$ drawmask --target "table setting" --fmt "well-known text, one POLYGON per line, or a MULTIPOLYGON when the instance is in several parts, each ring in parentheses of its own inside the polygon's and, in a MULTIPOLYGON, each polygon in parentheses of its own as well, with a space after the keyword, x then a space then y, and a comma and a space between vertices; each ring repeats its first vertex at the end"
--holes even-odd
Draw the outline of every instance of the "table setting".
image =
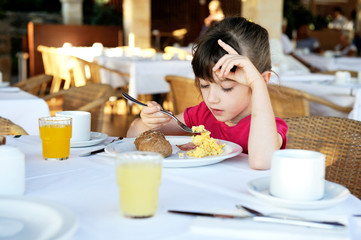
MULTIPOLYGON (((24 167, 18 178, 24 184, 22 191, 12 194, 0 195, 0 220, 6 227, 0 227, 0 239, 38 239, 111 239, 121 237, 125 239, 266 239, 359 239, 361 235, 361 201, 341 185, 321 180, 324 175, 324 156, 320 153, 302 150, 296 154, 305 158, 293 167, 284 163, 287 154, 278 156, 278 164, 273 158, 271 170, 261 171, 251 169, 248 164, 248 155, 241 153, 241 148, 236 144, 224 141, 224 153, 197 159, 181 154, 177 146, 192 141, 191 136, 164 136, 172 145, 172 153, 168 158, 156 153, 137 151, 134 145, 135 139, 109 136, 99 143, 89 146, 71 147, 71 139, 67 136, 68 152, 65 156, 54 156, 46 157, 44 150, 46 137, 43 130, 40 135, 6 136, 6 144, 0 146, 0 163, 3 167, 8 154, 6 148, 19 152, 18 160, 24 167), (313 172, 319 184, 308 181, 282 181, 285 178, 295 178, 295 173, 284 176, 283 172, 303 172, 310 168, 318 169, 313 172), (272 184, 286 194, 299 194, 289 199, 272 189, 272 184), (282 184, 273 184, 276 181, 281 181, 291 190, 281 190, 282 184), (317 185, 319 195, 307 191, 317 185), (144 189, 153 189, 152 198, 149 192, 144 189), (85 154, 96 150, 101 150, 94 154, 85 154), (129 193, 126 189, 139 189, 129 193), (33 218, 25 218, 24 212, 33 218), (312 165, 310 160, 320 162, 312 165), (280 180, 271 180, 278 176, 280 180), (305 162, 311 164, 304 166, 305 162)), ((55 121, 71 119, 85 123, 90 120, 84 114, 77 112, 66 114, 62 113, 48 120, 55 121)), ((89 128, 76 127, 74 136, 79 138, 83 129, 89 139, 89 128)), ((298 174, 304 180, 308 174, 298 174)), ((14 168, 10 168, 9 174, 14 172, 14 168)), ((58 122, 55 127, 66 123, 58 122)), ((0 193, 5 188, 0 185, 0 193)))

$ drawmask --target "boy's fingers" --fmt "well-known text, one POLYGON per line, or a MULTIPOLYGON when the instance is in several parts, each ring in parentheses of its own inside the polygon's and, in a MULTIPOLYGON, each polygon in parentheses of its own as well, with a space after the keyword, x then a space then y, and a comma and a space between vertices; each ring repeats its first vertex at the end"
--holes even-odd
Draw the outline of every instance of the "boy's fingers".
POLYGON ((232 47, 224 42, 220 39, 219 38, 218 43, 224 50, 230 54, 238 54, 232 47))

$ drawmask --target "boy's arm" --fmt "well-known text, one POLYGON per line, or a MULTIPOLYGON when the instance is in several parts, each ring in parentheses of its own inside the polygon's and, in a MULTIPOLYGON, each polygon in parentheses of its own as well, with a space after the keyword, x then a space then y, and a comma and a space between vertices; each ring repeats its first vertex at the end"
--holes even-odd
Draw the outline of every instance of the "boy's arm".
POLYGON ((270 73, 265 73, 261 75, 267 79, 259 79, 253 82, 252 87, 252 112, 250 132, 248 143, 249 163, 252 168, 257 169, 269 169, 273 152, 281 148, 282 142, 282 138, 277 131, 275 118, 267 88, 268 79, 270 73))

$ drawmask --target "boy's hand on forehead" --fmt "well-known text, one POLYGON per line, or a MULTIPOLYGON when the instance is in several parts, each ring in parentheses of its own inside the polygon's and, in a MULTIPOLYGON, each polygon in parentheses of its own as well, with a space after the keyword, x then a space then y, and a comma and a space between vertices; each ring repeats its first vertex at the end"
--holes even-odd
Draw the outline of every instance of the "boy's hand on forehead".
POLYGON ((250 60, 246 56, 240 55, 229 45, 219 39, 218 44, 229 54, 226 54, 222 57, 217 62, 212 69, 219 78, 226 78, 234 80, 242 84, 251 85, 255 79, 255 78, 259 78, 263 79, 262 75, 258 71, 254 66, 250 60))

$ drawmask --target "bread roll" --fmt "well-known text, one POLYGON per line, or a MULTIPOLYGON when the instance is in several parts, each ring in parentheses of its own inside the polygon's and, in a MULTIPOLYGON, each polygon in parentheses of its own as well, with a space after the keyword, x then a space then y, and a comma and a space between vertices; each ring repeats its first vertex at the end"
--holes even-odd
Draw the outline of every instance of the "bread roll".
POLYGON ((168 140, 166 140, 165 136, 161 133, 157 131, 151 130, 147 130, 149 131, 144 132, 139 136, 135 139, 134 143, 138 151, 145 151, 156 152, 161 154, 165 157, 166 157, 172 154, 172 147, 168 140))

